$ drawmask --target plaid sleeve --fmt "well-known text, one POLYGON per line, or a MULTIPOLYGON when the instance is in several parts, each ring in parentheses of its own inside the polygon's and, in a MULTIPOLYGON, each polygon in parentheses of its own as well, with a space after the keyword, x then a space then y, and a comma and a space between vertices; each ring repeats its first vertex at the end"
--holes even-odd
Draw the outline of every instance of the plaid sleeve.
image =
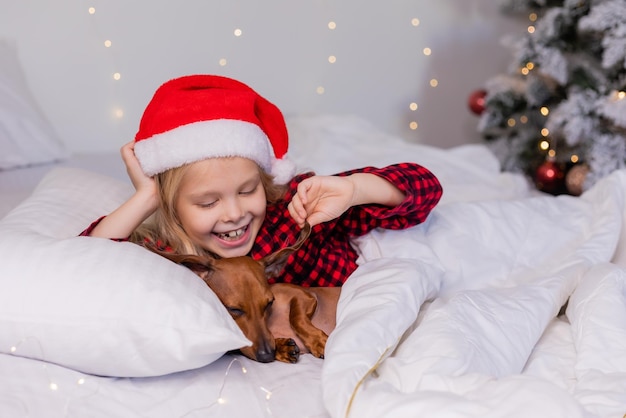
POLYGON ((351 235, 362 235, 377 227, 388 229, 404 229, 424 222, 429 214, 439 201, 443 192, 440 182, 433 173, 424 167, 414 163, 400 163, 382 168, 368 167, 339 174, 340 175, 349 175, 355 173, 370 173, 382 177, 394 185, 405 194, 405 200, 395 207, 388 207, 381 205, 363 205, 350 208, 339 220, 337 227, 343 228, 351 235))

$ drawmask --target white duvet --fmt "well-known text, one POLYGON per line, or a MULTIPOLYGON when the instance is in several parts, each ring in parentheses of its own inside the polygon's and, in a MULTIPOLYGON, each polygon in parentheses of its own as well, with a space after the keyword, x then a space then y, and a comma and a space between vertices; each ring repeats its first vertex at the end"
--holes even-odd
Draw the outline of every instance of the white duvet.
MULTIPOLYGON (((409 144, 379 133, 359 120, 326 118, 290 119, 290 131, 294 141, 291 153, 300 167, 310 166, 322 175, 368 164, 381 165, 408 159, 431 167, 444 186, 444 198, 425 223, 405 231, 376 231, 354 242, 360 253, 359 268, 343 287, 338 310, 337 327, 329 339, 324 361, 304 356, 297 365, 255 363, 234 355, 218 356, 234 344, 241 344, 241 336, 193 274, 119 244, 72 237, 94 216, 94 201, 107 211, 128 194, 127 187, 68 169, 50 174, 31 199, 0 221, 0 250, 12 256, 0 263, 0 301, 0 416, 111 417, 474 417, 623 417, 626 411, 626 278, 623 224, 626 201, 626 172, 615 172, 579 198, 536 195, 519 176, 501 173, 494 157, 481 145, 443 150, 409 144), (43 278, 14 260, 36 231, 81 254, 83 265, 92 259, 99 263, 96 272, 79 263, 74 266, 82 280, 56 276, 54 268, 43 278), (23 334, 26 325, 8 323, 27 309, 43 317, 44 328, 27 317, 30 335, 23 334), (167 278, 127 278, 137 266, 153 274, 167 270, 167 278), (69 331, 60 330, 48 310, 53 308, 73 324, 69 331), (88 355, 81 349, 87 335, 90 342, 107 334, 108 349, 98 353, 103 341, 91 345, 88 355), (55 284, 70 287, 54 306, 55 284), (93 315, 86 319, 71 307, 74 302, 93 315), (46 289, 37 304, 30 300, 36 289, 46 289), (40 205, 48 205, 48 219, 41 220, 40 205), (94 322, 101 303, 107 313, 94 322), (140 362, 128 356, 149 352, 140 362), (220 319, 208 325, 199 316, 220 319), (566 315, 556 316, 568 299, 566 315), (104 296, 112 288, 126 292, 104 296), (160 331, 167 321, 171 335, 160 331), (76 212, 72 199, 83 203, 76 212), (93 279, 98 293, 91 293, 93 279), (169 283, 177 275, 177 286, 169 283)), ((53 263, 51 247, 42 244, 37 259, 53 263)), ((58 264, 74 275, 66 261, 58 264)))

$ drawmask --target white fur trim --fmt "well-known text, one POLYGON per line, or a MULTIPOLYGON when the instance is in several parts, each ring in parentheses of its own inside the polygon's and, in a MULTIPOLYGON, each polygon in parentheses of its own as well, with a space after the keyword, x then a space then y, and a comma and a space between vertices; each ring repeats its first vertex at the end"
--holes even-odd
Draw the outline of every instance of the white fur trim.
POLYGON ((210 158, 238 156, 251 159, 259 164, 266 172, 271 172, 274 153, 268 138, 258 125, 244 121, 223 119, 204 121, 181 126, 174 129, 137 142, 135 146, 135 153, 145 174, 151 176, 182 165, 210 158))
POLYGON ((275 159, 272 162, 271 174, 274 176, 274 181, 279 184, 285 184, 291 180, 294 176, 296 172, 296 167, 294 163, 285 154, 281 160, 275 159))

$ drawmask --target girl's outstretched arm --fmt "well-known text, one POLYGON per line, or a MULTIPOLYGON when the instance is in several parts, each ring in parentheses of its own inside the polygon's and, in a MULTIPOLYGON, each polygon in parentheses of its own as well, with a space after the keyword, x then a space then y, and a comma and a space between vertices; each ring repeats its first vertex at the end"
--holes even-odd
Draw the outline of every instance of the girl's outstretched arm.
POLYGON ((379 204, 392 207, 401 203, 405 197, 404 193, 393 184, 385 179, 374 174, 368 173, 355 173, 348 176, 312 176, 299 183, 296 193, 288 206, 289 212, 296 222, 302 227, 307 220, 312 226, 337 218, 352 206, 367 204, 379 204))

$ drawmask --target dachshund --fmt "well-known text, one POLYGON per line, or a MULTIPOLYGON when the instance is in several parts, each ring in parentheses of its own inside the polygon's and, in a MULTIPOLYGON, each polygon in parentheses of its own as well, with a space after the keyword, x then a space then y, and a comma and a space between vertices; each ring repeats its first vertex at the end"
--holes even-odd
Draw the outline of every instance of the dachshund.
POLYGON ((279 275, 290 255, 299 248, 308 237, 311 229, 310 225, 306 224, 295 244, 281 249, 259 260, 246 256, 226 258, 169 253, 150 249, 178 264, 184 265, 196 273, 215 293, 242 331, 252 344, 239 350, 244 356, 256 361, 266 363, 275 360, 290 363, 296 363, 301 353, 310 353, 317 358, 324 358, 324 350, 328 336, 336 326, 336 308, 340 293, 340 287, 306 287, 285 283, 268 284, 267 279, 279 275))

